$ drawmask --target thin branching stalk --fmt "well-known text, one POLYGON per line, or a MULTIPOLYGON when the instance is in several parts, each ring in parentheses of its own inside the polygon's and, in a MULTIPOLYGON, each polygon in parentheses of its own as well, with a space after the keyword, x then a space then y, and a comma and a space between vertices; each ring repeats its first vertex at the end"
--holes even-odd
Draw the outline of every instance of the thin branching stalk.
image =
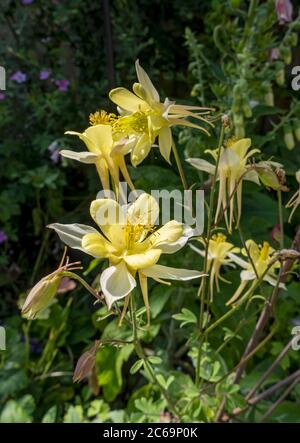
MULTIPOLYGON (((208 262, 208 257, 209 241, 211 236, 212 230, 213 210, 215 191, 217 179, 219 163, 224 136, 224 125, 222 124, 221 126, 218 144, 218 153, 216 163, 215 171, 213 176, 210 195, 209 208, 206 237, 206 242, 204 262, 204 275, 208 272, 207 266, 208 262)), ((206 279, 209 278, 205 276, 199 287, 198 294, 200 298, 199 330, 201 331, 203 327, 204 311, 205 302, 206 286, 206 279)), ((200 378, 201 351, 203 341, 203 336, 199 341, 198 351, 195 380, 196 386, 199 386, 200 378)))
POLYGON ((138 329, 137 325, 136 312, 134 292, 132 292, 130 296, 130 311, 132 322, 133 340, 135 348, 136 353, 139 358, 143 360, 145 367, 151 378, 154 385, 159 387, 160 390, 168 405, 169 409, 176 417, 180 417, 176 407, 170 397, 167 391, 161 384, 158 380, 156 376, 155 372, 146 354, 138 337, 138 329))
POLYGON ((188 190, 189 189, 188 186, 184 171, 180 158, 177 148, 174 141, 172 141, 172 149, 175 159, 176 163, 180 176, 181 180, 184 190, 188 190))

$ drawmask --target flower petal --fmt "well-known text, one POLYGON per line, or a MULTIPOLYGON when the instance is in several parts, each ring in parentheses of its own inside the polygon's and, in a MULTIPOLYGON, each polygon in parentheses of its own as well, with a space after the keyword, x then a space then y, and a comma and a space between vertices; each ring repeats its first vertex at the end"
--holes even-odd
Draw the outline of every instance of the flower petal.
POLYGON ((124 261, 132 268, 136 270, 139 269, 147 268, 155 264, 159 259, 162 251, 159 249, 151 249, 149 250, 141 253, 129 255, 123 257, 124 261))
POLYGON ((136 201, 131 204, 128 208, 127 213, 127 220, 133 225, 139 224, 144 225, 154 225, 157 220, 159 216, 159 206, 155 198, 149 194, 143 193, 138 197, 136 201))
POLYGON ((104 295, 109 309, 111 308, 112 304, 116 301, 125 297, 131 292, 136 285, 136 282, 134 278, 130 273, 127 268, 125 263, 122 260, 120 263, 114 266, 111 266, 102 272, 100 279, 101 289, 104 295))
POLYGON ((133 166, 137 166, 138 165, 146 158, 149 153, 152 146, 152 143, 150 139, 148 134, 144 134, 140 137, 139 137, 137 142, 131 152, 131 161, 133 166))
POLYGON ((203 159, 194 158, 190 158, 185 160, 187 161, 187 162, 197 169, 208 173, 212 175, 214 174, 215 170, 215 166, 203 159))
POLYGON ((74 249, 78 249, 84 251, 82 247, 82 238, 87 234, 98 234, 98 231, 92 227, 86 225, 80 224, 65 224, 56 223, 46 226, 51 229, 54 229, 62 241, 68 246, 74 249))
POLYGON ((160 101, 159 95, 157 91, 145 70, 140 66, 139 61, 140 60, 136 60, 135 67, 136 67, 136 71, 139 82, 142 86, 150 98, 155 101, 158 102, 160 101))
POLYGON ((183 247, 187 241, 190 236, 189 234, 194 231, 189 228, 185 227, 180 223, 175 220, 170 220, 172 221, 167 222, 164 226, 153 233, 142 243, 144 244, 148 244, 152 247, 157 247, 162 250, 163 253, 173 253, 177 251, 183 247))
POLYGON ((105 154, 108 156, 111 152, 113 144, 112 133, 112 129, 110 125, 96 125, 88 127, 85 131, 84 134, 93 145, 95 146, 96 150, 105 154))
POLYGON ((168 163, 170 163, 170 156, 172 144, 172 134, 171 129, 167 126, 163 126, 159 132, 159 146, 160 152, 161 154, 168 163))
POLYGON ((96 161, 99 157, 99 155, 91 152, 77 152, 69 150, 64 150, 60 151, 60 153, 63 157, 75 160, 84 163, 88 164, 95 163, 96 161))
POLYGON ((146 103, 144 101, 128 90, 122 87, 118 87, 110 91, 109 96, 112 102, 113 102, 119 106, 123 109, 127 111, 135 112, 145 107, 146 103))
POLYGON ((113 199, 106 198, 104 199, 99 199, 95 200, 91 203, 90 210, 91 216, 101 229, 103 233, 117 248, 125 246, 125 235, 124 226, 126 220, 121 206, 113 199))
POLYGON ((167 279, 174 280, 179 280, 184 281, 202 277, 204 274, 198 271, 194 270, 181 269, 159 265, 154 265, 149 268, 141 270, 145 276, 153 278, 155 280, 167 279))
POLYGON ((90 233, 85 235, 82 239, 82 246, 83 250, 94 257, 99 258, 104 258, 108 257, 116 252, 116 250, 111 243, 106 240, 101 234, 97 232, 98 233, 90 233))

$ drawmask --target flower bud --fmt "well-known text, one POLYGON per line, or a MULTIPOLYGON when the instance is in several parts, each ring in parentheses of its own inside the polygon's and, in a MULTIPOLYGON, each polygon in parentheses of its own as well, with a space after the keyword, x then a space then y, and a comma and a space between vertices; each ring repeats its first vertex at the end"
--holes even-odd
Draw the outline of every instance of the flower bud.
POLYGON ((271 189, 277 190, 281 189, 281 185, 277 176, 275 172, 270 168, 258 168, 257 171, 258 174, 260 179, 264 186, 268 188, 273 188, 271 189))
POLYGON ((300 141, 300 121, 296 121, 294 124, 294 131, 297 141, 300 141))
POLYGON ((266 93, 264 97, 265 103, 266 105, 270 106, 274 106, 274 96, 272 88, 270 86, 270 88, 267 93, 266 93))
POLYGON ((60 274, 50 274, 39 281, 30 291, 28 295, 22 308, 22 313, 25 317, 29 319, 33 319, 39 312, 47 307, 56 294, 59 285, 62 278, 60 274))
POLYGON ((287 149, 292 150, 293 150, 295 146, 295 142, 293 134, 290 126, 289 125, 284 128, 284 141, 287 148, 287 149))
POLYGON ((251 118, 252 116, 252 110, 247 99, 245 97, 243 100, 242 108, 243 114, 244 114, 246 118, 251 118))
POLYGON ((290 48, 285 46, 281 46, 280 49, 280 55, 283 60, 285 64, 289 65, 291 63, 292 59, 292 53, 290 48))
POLYGON ((276 62, 276 67, 275 78, 276 82, 278 85, 279 86, 284 86, 285 80, 285 73, 284 66, 282 62, 278 62, 277 64, 276 62))
POLYGON ((100 345, 100 341, 95 341, 95 344, 88 350, 81 355, 76 365, 73 376, 73 382, 78 382, 82 380, 90 374, 95 365, 96 361, 96 357, 97 351, 100 345))

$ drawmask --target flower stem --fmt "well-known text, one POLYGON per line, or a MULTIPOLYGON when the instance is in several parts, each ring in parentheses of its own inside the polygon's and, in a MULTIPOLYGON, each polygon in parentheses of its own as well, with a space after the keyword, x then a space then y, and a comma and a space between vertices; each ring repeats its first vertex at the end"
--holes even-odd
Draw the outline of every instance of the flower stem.
POLYGON ((282 192, 279 188, 278 193, 278 209, 279 215, 280 233, 280 248, 283 249, 284 247, 284 226, 283 219, 282 200, 282 192))
POLYGON ((97 292, 97 291, 90 286, 86 281, 76 274, 72 272, 68 271, 64 271, 60 274, 63 276, 69 277, 76 280, 88 290, 92 295, 98 299, 97 292))
POLYGON ((134 292, 130 293, 130 309, 132 322, 133 338, 134 343, 136 352, 138 357, 143 360, 145 368, 151 377, 152 381, 154 385, 159 387, 160 390, 168 405, 169 409, 175 416, 180 417, 176 407, 170 397, 166 389, 161 385, 156 376, 154 369, 149 361, 145 352, 138 337, 138 333, 136 315, 135 301, 134 292))
MULTIPOLYGON (((208 257, 209 241, 211 236, 212 228, 213 212, 213 208, 215 192, 217 177, 222 145, 224 137, 224 127, 222 123, 218 143, 218 153, 216 163, 215 171, 212 180, 209 205, 209 209, 207 225, 206 240, 206 244, 204 260, 204 275, 208 272, 207 266, 208 262, 208 257)), ((200 298, 199 330, 201 331, 203 327, 204 311, 205 300, 206 286, 206 281, 207 277, 204 277, 199 287, 198 294, 200 298)), ((200 377, 201 352, 203 341, 203 337, 199 341, 195 380, 196 386, 199 386, 200 377)))
POLYGON ((176 163, 180 176, 183 187, 186 191, 188 188, 188 186, 184 171, 180 158, 178 151, 174 142, 173 140, 172 142, 172 149, 175 159, 176 163))

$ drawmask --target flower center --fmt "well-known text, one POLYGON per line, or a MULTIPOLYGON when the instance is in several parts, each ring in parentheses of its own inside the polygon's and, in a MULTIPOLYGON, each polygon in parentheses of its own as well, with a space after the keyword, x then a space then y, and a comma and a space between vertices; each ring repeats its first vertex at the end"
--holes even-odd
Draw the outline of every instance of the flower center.
POLYGON ((129 222, 125 225, 125 231, 126 245, 128 250, 133 249, 135 244, 141 242, 147 237, 148 233, 152 232, 154 230, 153 225, 149 224, 140 224, 142 223, 133 224, 129 222))
POLYGON ((259 258, 263 261, 265 261, 269 259, 269 254, 270 246, 268 242, 264 242, 262 246, 260 246, 260 256, 259 258))
POLYGON ((212 236, 212 240, 213 240, 217 243, 219 244, 222 243, 226 242, 227 237, 223 234, 221 233, 217 233, 219 234, 216 234, 212 236))
POLYGON ((115 133, 132 134, 132 133, 139 134, 148 132, 148 122, 146 114, 140 111, 138 111, 128 116, 121 117, 113 122, 113 129, 115 133))
POLYGON ((105 112, 107 111, 101 110, 94 113, 91 113, 89 116, 89 122, 92 126, 102 124, 106 125, 110 125, 116 121, 119 117, 112 113, 109 113, 105 112))

